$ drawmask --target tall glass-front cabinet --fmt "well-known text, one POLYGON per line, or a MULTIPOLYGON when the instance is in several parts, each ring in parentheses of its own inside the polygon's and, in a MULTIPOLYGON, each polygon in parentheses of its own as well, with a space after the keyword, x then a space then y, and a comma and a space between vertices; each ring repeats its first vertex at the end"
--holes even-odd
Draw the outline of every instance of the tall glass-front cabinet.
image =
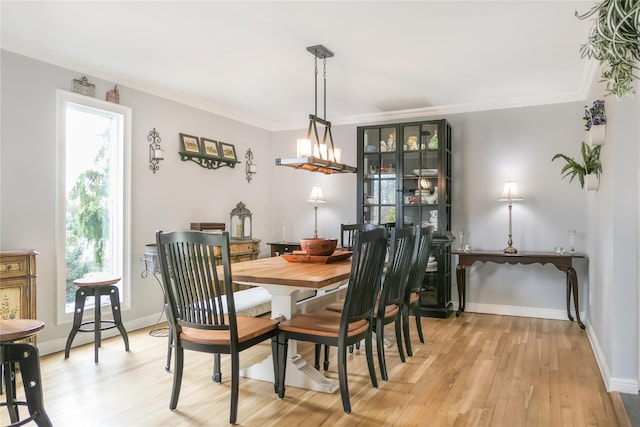
POLYGON ((425 272, 421 296, 421 313, 427 316, 447 318, 452 312, 451 291, 451 243, 453 239, 451 232, 451 126, 446 120, 416 122, 358 127, 358 222, 404 227, 420 224, 426 222, 434 225, 435 230, 430 261, 425 272))

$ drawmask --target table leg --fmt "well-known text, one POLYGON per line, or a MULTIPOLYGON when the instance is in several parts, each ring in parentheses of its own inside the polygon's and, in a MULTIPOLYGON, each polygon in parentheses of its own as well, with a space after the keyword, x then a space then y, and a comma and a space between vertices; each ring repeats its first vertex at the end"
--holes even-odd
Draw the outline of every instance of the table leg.
POLYGON ((571 284, 571 287, 573 292, 574 306, 576 317, 577 322, 580 328, 585 329, 585 324, 580 320, 579 301, 579 293, 577 275, 575 270, 573 267, 569 267, 567 271, 567 276, 571 284))
MULTIPOLYGON (((297 353, 297 340, 289 340, 287 353, 285 385, 329 393, 334 393, 339 387, 339 383, 331 378, 327 378, 297 353)), ((289 319, 296 313, 296 298, 297 290, 292 291, 291 287, 276 286, 263 286, 272 294, 272 318, 280 318, 289 319)), ((273 354, 261 362, 240 370, 240 375, 269 382, 274 382, 273 354)))
POLYGON ((566 275, 566 303, 567 315, 570 321, 574 321, 574 319, 570 312, 570 304, 572 292, 572 286, 569 272, 567 270, 566 275))
POLYGON ((456 270, 457 287, 458 291, 459 307, 456 313, 456 317, 459 317, 462 312, 464 312, 465 307, 466 293, 466 269, 460 264, 458 264, 456 270))

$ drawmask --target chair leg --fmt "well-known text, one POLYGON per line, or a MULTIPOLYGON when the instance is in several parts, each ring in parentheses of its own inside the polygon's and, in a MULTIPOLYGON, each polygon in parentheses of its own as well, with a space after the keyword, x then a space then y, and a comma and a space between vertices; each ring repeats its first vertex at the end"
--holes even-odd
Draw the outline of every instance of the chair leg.
POLYGON ((11 424, 17 423, 19 419, 18 407, 16 403, 15 367, 13 362, 3 364, 3 372, 4 380, 6 388, 6 406, 8 410, 11 424))
POLYGON ((184 349, 180 346, 176 346, 175 353, 175 363, 173 383, 172 393, 169 407, 172 411, 176 409, 180 391, 183 372, 184 353, 184 349))
POLYGON ((402 337, 401 318, 400 316, 394 321, 395 327, 395 331, 397 346, 400 358, 403 363, 407 362, 406 361, 402 343, 402 337))
POLYGON ((414 316, 416 320, 416 325, 420 342, 424 343, 423 333, 422 331, 420 314, 419 307, 415 307, 413 311, 414 316))
POLYGON ((280 399, 284 398, 285 392, 286 361, 287 355, 288 345, 288 341, 286 337, 283 333, 279 333, 277 338, 278 344, 278 369, 279 373, 277 377, 279 383, 277 388, 277 392, 280 399))
MULTIPOLYGON (((44 408, 38 350, 35 346, 29 343, 14 343, 4 346, 6 353, 7 359, 15 361, 19 363, 28 411, 30 415, 29 419, 25 419, 22 423, 26 422, 30 419, 34 421, 39 427, 51 427, 52 424, 44 408)), ((10 409, 10 416, 12 423, 18 421, 17 407, 15 401, 15 373, 13 366, 5 371, 11 371, 9 375, 4 377, 7 382, 7 405, 10 409), (12 389, 9 390, 9 379, 13 379, 12 389), (11 406, 15 409, 16 413, 12 415, 11 406), (11 399, 12 405, 8 405, 11 399)))
POLYGON ((217 354, 214 354, 214 363, 212 380, 217 383, 219 384, 222 382, 221 369, 221 357, 219 353, 215 353, 217 354))
POLYGON ((377 388, 378 386, 373 357, 372 338, 372 331, 370 330, 365 340, 365 346, 367 363, 372 384, 373 387, 377 388))
POLYGON ((381 376, 384 381, 388 381, 388 377, 386 367, 385 353, 384 346, 384 328, 383 321, 379 317, 376 321, 375 331, 376 339, 377 352, 379 365, 381 372, 381 376))
POLYGON ((278 345, 277 334, 271 338, 272 355, 274 372, 274 392, 278 394, 279 374, 279 360, 278 345))
POLYGON ((111 305, 113 314, 114 322, 122 337, 124 341, 126 351, 129 351, 129 342, 127 333, 122 322, 120 304, 119 295, 119 291, 117 286, 110 286, 109 288, 111 305))
POLYGON ((314 349, 314 367, 317 371, 318 370, 320 369, 320 362, 321 344, 315 344, 314 349))
POLYGON ((349 394, 347 377, 346 358, 346 346, 342 345, 343 346, 338 346, 338 369, 339 381, 341 396, 344 412, 348 414, 351 413, 350 399, 349 394))
POLYGON ((324 355, 324 363, 323 367, 326 372, 329 368, 330 348, 330 346, 329 345, 325 345, 324 350, 325 350, 324 355))
MULTIPOLYGON (((237 419, 238 404, 239 384, 239 352, 232 350, 230 355, 231 361, 231 395, 230 416, 229 420, 230 424, 235 424, 237 419)), ((219 358, 220 354, 215 354, 219 358)))
POLYGON ((410 336, 409 325, 409 310, 408 306, 404 306, 402 310, 402 327, 404 334, 406 350, 407 350, 407 355, 411 357, 413 356, 412 351, 410 336))
POLYGON ((82 322, 86 297, 86 291, 80 287, 76 292, 75 303, 74 316, 73 325, 68 337, 65 347, 65 352, 64 356, 66 360, 69 356, 72 343, 80 328, 82 322))

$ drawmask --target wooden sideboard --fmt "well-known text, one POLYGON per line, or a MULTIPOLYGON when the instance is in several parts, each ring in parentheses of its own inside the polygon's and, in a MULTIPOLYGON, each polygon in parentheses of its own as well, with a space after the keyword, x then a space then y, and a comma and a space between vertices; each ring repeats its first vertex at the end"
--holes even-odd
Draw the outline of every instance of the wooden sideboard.
POLYGON ((6 251, 0 252, 0 319, 36 319, 36 255, 39 253, 34 250, 27 249, 23 250, 6 251))

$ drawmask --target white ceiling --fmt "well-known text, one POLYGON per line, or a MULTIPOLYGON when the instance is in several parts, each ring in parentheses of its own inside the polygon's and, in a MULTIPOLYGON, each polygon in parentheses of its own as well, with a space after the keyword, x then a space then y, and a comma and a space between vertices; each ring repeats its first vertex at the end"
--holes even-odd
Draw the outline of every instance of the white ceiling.
MULTIPOLYGON (((275 130, 306 127, 308 114, 314 112, 314 58, 305 47, 322 43, 336 55, 327 60, 327 118, 337 124, 417 117, 449 113, 583 100, 597 65, 580 58, 579 46, 586 41, 591 22, 577 19, 573 12, 584 13, 595 4, 591 1, 286 1, 197 1, 33 2, 1 1, 1 48, 168 98, 267 129, 275 130)), ((320 91, 318 109, 322 117, 322 95, 320 91)), ((320 67, 319 90, 323 87, 320 67)))

